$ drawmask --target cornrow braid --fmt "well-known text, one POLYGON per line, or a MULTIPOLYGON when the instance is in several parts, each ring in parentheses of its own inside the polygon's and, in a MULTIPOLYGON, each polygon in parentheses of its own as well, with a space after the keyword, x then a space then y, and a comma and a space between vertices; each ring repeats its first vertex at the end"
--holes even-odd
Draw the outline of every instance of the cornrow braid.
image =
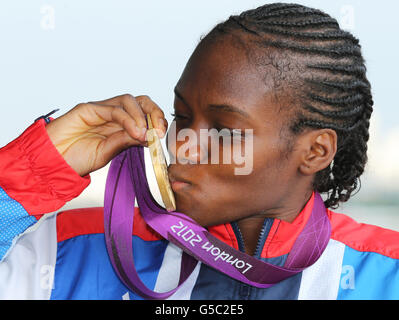
POLYGON ((295 4, 273 3, 232 16, 227 20, 215 26, 205 38, 213 39, 223 34, 243 35, 248 49, 256 48, 267 56, 265 48, 274 50, 286 59, 288 54, 296 68, 281 69, 276 73, 280 83, 293 90, 298 101, 290 128, 292 134, 297 134, 308 128, 320 129, 327 128, 335 130, 338 137, 337 153, 329 166, 316 174, 313 183, 314 190, 328 195, 325 201, 326 207, 335 208, 342 202, 347 201, 360 186, 360 178, 367 162, 367 143, 369 139, 369 127, 373 106, 370 84, 366 76, 366 69, 358 39, 348 32, 341 30, 337 21, 322 11, 295 4))
POLYGON ((348 57, 354 56, 361 57, 360 48, 352 46, 333 45, 331 46, 321 48, 316 46, 310 46, 310 47, 277 41, 267 40, 262 42, 262 46, 269 47, 274 47, 282 49, 288 49, 294 51, 323 55, 334 57, 334 56, 343 57, 350 56, 348 57))
POLYGON ((358 44, 359 41, 349 33, 341 30, 337 31, 331 31, 323 33, 313 33, 309 32, 297 33, 289 30, 285 30, 281 29, 268 27, 267 26, 263 28, 263 31, 271 34, 275 34, 284 36, 289 37, 295 37, 312 40, 328 40, 326 39, 335 40, 340 40, 344 38, 351 41, 355 44, 358 44))
POLYGON ((338 65, 318 64, 314 64, 312 65, 308 65, 308 68, 330 71, 331 73, 344 74, 355 76, 359 76, 361 77, 366 73, 366 69, 365 66, 361 65, 338 65))
POLYGON ((336 20, 332 18, 322 17, 321 18, 309 19, 302 21, 291 22, 285 21, 273 21, 261 23, 265 26, 272 26, 276 27, 277 26, 289 28, 306 28, 319 27, 320 25, 324 25, 339 26, 336 20))

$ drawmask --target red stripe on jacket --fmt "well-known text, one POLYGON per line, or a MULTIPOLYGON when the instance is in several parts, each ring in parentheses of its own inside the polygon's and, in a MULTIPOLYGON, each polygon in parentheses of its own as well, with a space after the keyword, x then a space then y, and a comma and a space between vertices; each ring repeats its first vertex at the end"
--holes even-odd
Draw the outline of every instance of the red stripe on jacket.
MULTIPOLYGON (((92 208, 82 208, 69 210, 61 212, 57 215, 57 241, 60 242, 77 236, 89 234, 99 234, 104 233, 104 214, 103 207, 94 207, 92 208)), ((134 207, 133 234, 146 241, 154 241, 164 239, 147 224, 142 216, 138 207, 134 207)), ((238 250, 238 243, 230 224, 210 227, 209 232, 222 241, 238 250)))
MULTIPOLYGON (((399 259, 399 232, 386 229, 377 226, 360 223, 345 215, 326 210, 332 226, 332 233, 331 238, 340 242, 356 250, 363 252, 375 252, 392 258, 399 259)), ((57 240, 60 242, 80 235, 104 233, 104 228, 103 207, 87 208, 69 210, 59 213, 57 217, 57 240)), ((300 226, 306 223, 311 205, 304 207, 304 209, 294 222, 290 224, 276 219, 269 233, 268 240, 266 240, 261 257, 276 257, 288 253, 301 228, 294 230, 295 226, 300 226), (268 248, 273 248, 273 251, 267 251, 268 248), (276 230, 281 227, 280 231, 276 230)), ((147 225, 140 212, 139 208, 135 206, 133 234, 146 241, 154 241, 162 239, 160 235, 147 225)), ((234 248, 238 249, 237 239, 229 223, 209 228, 210 233, 234 248)))
MULTIPOLYGON (((104 216, 103 207, 94 207, 92 208, 82 208, 69 210, 61 212, 57 216, 57 241, 60 242, 77 236, 91 234, 99 234, 104 233, 104 216)), ((162 237, 147 225, 140 213, 139 208, 135 206, 134 211, 133 230, 132 234, 137 236, 146 241, 153 241, 162 239, 162 237)))

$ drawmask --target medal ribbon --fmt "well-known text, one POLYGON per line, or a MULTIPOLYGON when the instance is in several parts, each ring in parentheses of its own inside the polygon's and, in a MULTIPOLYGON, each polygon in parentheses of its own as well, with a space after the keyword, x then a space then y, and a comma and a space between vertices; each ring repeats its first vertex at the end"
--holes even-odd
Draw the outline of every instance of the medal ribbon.
POLYGON ((106 183, 104 209, 104 221, 106 245, 111 262, 118 276, 129 289, 146 299, 166 299, 174 293, 190 275, 199 261, 239 281, 258 288, 267 288, 283 280, 300 272, 315 262, 323 252, 330 238, 331 228, 323 201, 318 193, 314 193, 314 207, 304 228, 297 238, 289 254, 283 267, 264 262, 229 246, 211 234, 185 214, 177 212, 169 212, 158 204, 151 194, 145 173, 144 150, 141 146, 134 146, 126 150, 113 159, 109 169, 106 183), (179 285, 173 290, 161 293, 151 290, 142 282, 137 273, 134 262, 132 247, 132 236, 135 198, 136 198, 143 218, 149 226, 163 237, 178 246, 183 250, 179 285))

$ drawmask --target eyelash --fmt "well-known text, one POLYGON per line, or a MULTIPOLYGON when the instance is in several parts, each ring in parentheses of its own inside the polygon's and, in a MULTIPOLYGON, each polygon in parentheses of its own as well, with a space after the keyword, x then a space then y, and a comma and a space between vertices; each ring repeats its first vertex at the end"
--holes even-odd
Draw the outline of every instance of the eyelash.
POLYGON ((174 119, 188 119, 188 117, 182 116, 175 113, 171 113, 171 117, 172 115, 174 119))

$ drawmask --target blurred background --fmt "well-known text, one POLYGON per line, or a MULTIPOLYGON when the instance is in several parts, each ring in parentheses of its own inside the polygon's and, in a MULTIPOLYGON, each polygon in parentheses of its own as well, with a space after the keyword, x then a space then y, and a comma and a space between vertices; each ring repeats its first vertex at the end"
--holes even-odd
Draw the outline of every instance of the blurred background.
MULTIPOLYGON (((0 62, 0 146, 4 146, 16 137, 38 117, 56 108, 62 109, 54 117, 60 116, 80 102, 100 100, 125 93, 136 95, 148 94, 164 111, 170 124, 172 120, 173 104, 173 90, 189 57, 202 36, 218 23, 232 15, 273 1, 235 0, 167 0, 130 1, 124 0, 51 0, 47 1, 31 0, 2 0, 0 4, 0 37, 1 41, 0 62)), ((397 16, 399 2, 394 0, 373 1, 369 0, 324 1, 314 0, 295 2, 323 10, 337 19, 342 27, 360 38, 368 69, 368 76, 372 85, 375 104, 371 127, 371 140, 369 144, 369 162, 362 180, 361 190, 347 203, 335 211, 346 213, 358 221, 373 224, 399 231, 399 103, 396 95, 399 91, 399 83, 396 77, 399 72, 397 61, 399 46, 396 34, 399 30, 399 20, 397 16)), ((67 204, 64 208, 102 206, 107 167, 91 174, 92 183, 78 198, 67 204)), ((147 153, 146 158, 148 178, 155 198, 161 201, 147 153)))

